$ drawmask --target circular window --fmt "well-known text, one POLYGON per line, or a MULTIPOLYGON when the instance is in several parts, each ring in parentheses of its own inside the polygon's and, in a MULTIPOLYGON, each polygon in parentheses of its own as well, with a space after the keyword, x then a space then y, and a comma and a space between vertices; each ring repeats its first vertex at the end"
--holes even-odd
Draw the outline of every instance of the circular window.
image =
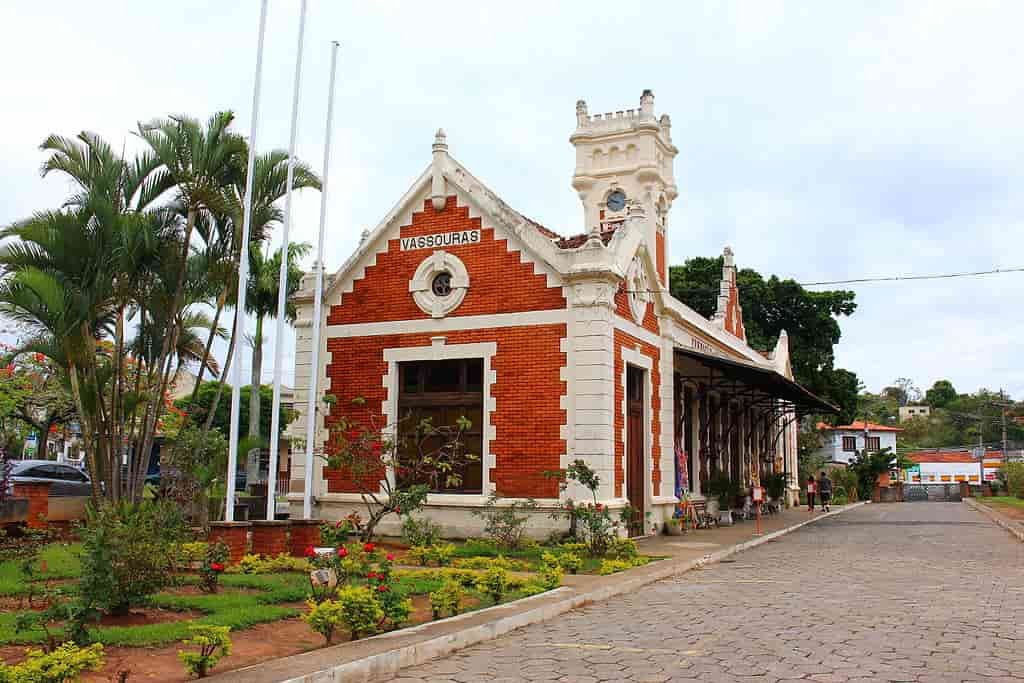
POLYGON ((452 290, 451 283, 451 274, 445 271, 439 273, 432 279, 431 290, 434 295, 438 297, 446 297, 450 295, 452 290))

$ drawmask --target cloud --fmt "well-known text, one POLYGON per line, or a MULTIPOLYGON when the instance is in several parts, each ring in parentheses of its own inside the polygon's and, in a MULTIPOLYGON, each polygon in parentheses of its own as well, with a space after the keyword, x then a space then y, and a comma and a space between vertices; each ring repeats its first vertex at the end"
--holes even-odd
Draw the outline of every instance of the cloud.
MULTIPOLYGON (((671 216, 670 254, 674 262, 733 246, 740 266, 803 280, 1018 267, 1024 243, 1024 169, 1024 90, 1016 86, 1024 66, 1017 33, 1024 11, 1018 4, 936 1, 927 3, 550 3, 327 3, 310 3, 298 151, 317 170, 321 165, 330 39, 341 40, 327 246, 328 266, 337 266, 355 246, 362 228, 375 225, 427 163, 434 129, 445 127, 453 154, 519 210, 565 233, 581 232, 581 209, 569 185, 574 159, 567 138, 574 124, 574 101, 585 97, 595 112, 634 107, 643 88, 655 89, 657 111, 672 114, 680 194, 671 216)), ((61 180, 39 178, 37 144, 47 134, 91 129, 130 147, 135 121, 179 111, 202 117, 217 109, 235 109, 240 131, 249 129, 257 2, 79 3, 69 1, 20 5, 6 16, 0 58, 8 66, 6 88, 17 103, 2 110, 0 224, 57 204, 68 188, 61 180)), ((857 287, 860 309, 844 326, 837 358, 876 390, 897 376, 910 376, 923 386, 947 376, 962 390, 1003 385, 1024 399, 1024 370, 1018 361, 1024 274, 984 278, 857 287)), ((287 145, 297 11, 294 3, 271 3, 259 147, 287 145)), ((296 200, 295 238, 315 242, 320 198, 311 193, 296 200)))

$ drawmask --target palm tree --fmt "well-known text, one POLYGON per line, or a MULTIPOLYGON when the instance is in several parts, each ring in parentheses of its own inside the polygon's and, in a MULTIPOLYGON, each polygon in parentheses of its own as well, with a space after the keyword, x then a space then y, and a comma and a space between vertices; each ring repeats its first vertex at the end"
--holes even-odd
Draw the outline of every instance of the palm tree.
MULTIPOLYGON (((281 249, 276 250, 268 259, 257 246, 253 245, 250 258, 250 275, 247 294, 247 309, 255 318, 256 325, 253 337, 253 355, 251 373, 248 435, 250 439, 260 439, 261 398, 260 394, 262 367, 263 325, 265 318, 276 318, 280 287, 281 249)), ((306 256, 312 248, 309 243, 293 243, 288 246, 286 294, 289 298, 298 291, 304 273, 297 262, 306 256)), ((296 313, 294 305, 289 300, 286 306, 285 317, 288 322, 294 322, 296 313)), ((258 457, 254 464, 250 454, 249 479, 254 480, 258 474, 258 457)), ((282 343, 278 338, 274 343, 282 343)))
MULTIPOLYGON (((180 247, 176 279, 166 321, 178 321, 183 301, 188 270, 186 264, 192 248, 191 237, 201 213, 207 212, 215 214, 225 208, 225 189, 244 178, 246 147, 245 139, 229 129, 235 117, 231 111, 213 113, 204 127, 198 120, 184 116, 157 119, 138 126, 138 134, 148 145, 159 164, 155 171, 170 178, 175 185, 176 201, 185 217, 184 237, 180 247)), ((142 445, 140 466, 134 474, 132 483, 137 490, 142 487, 156 429, 163 407, 162 401, 156 405, 154 412, 146 414, 143 426, 144 439, 142 445)), ((172 359, 180 329, 180 325, 174 325, 163 338, 156 370, 159 388, 158 395, 163 395, 171 379, 172 359)), ((218 324, 214 320, 211 333, 215 333, 218 324)))

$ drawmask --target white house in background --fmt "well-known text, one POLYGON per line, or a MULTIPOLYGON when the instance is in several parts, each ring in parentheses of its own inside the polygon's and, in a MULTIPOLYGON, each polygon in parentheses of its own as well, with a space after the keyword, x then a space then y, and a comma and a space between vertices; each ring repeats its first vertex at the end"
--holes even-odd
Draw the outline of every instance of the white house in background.
POLYGON ((817 427, 822 437, 823 445, 819 451, 825 458, 827 462, 849 464, 855 457, 857 452, 866 449, 874 452, 888 447, 895 453, 897 442, 897 434, 903 430, 899 428, 867 422, 867 432, 863 421, 855 421, 849 425, 833 426, 820 422, 817 427))
MULTIPOLYGON (((964 481, 974 484, 979 484, 981 470, 977 456, 971 450, 965 449, 948 450, 944 449, 931 449, 906 453, 907 458, 916 464, 908 470, 907 482, 927 484, 934 483, 952 483, 964 481)), ((996 478, 996 473, 1002 463, 1002 451, 986 451, 984 465, 986 482, 996 478)))
POLYGON ((898 412, 898 417, 900 422, 919 417, 928 418, 930 415, 931 406, 921 405, 909 405, 899 407, 898 412))

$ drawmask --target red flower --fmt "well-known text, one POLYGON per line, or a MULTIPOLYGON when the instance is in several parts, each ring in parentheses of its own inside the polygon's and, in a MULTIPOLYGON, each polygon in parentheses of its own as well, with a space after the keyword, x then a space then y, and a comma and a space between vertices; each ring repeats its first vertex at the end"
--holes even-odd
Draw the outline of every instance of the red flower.
POLYGON ((598 503, 599 504, 596 504, 595 508, 597 511, 601 511, 602 507, 602 504, 598 503))
POLYGON ((375 545, 372 543, 366 543, 363 547, 363 551, 366 553, 371 553, 375 550, 375 545))
POLYGON ((392 553, 388 553, 386 556, 386 560, 390 562, 393 562, 395 558, 393 554, 392 553))
POLYGON ((367 578, 370 579, 375 579, 377 578, 377 574, 374 572, 370 572, 367 574, 367 578))
POLYGON ((344 520, 340 520, 335 524, 335 528, 341 528, 344 522, 344 520))
POLYGON ((388 588, 387 586, 382 584, 378 586, 377 590, 379 591, 377 592, 385 592, 389 589, 388 588))
POLYGON ((225 570, 225 566, 220 563, 214 562, 210 564, 210 569, 215 572, 222 572, 225 570))
POLYGON ((395 507, 394 509, 394 513, 399 514, 401 514, 401 510, 399 507, 395 507))
POLYGON ((337 556, 343 558, 347 557, 348 553, 347 549, 343 546, 337 548, 337 556))
POLYGON ((311 558, 316 556, 316 552, 313 546, 310 545, 305 548, 304 553, 305 556, 311 558))

